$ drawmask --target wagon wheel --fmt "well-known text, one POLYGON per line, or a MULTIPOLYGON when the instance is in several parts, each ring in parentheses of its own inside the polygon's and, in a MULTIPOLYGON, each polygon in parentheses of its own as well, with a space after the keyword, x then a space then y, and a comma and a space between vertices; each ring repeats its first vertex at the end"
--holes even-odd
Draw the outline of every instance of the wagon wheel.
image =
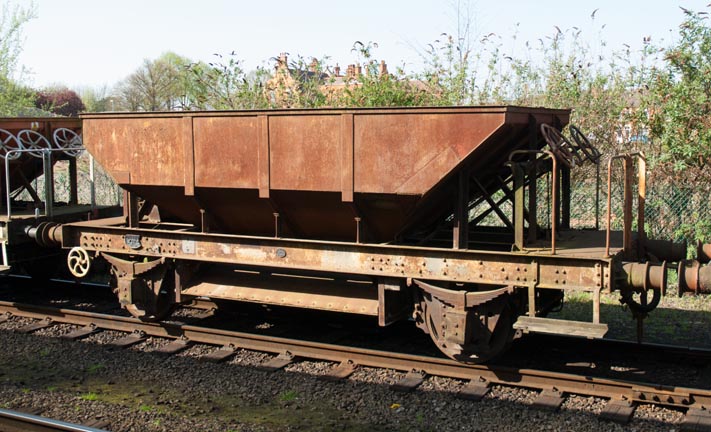
POLYGON ((21 156, 21 152, 17 152, 11 153, 8 157, 8 153, 13 150, 22 150, 22 146, 15 136, 10 132, 4 129, 0 129, 0 158, 5 159, 15 160, 21 156))
POLYGON ((599 150, 591 144, 587 137, 580 131, 580 129, 573 125, 569 125, 569 129, 571 137, 577 144, 580 149, 591 162, 595 164, 599 164, 601 154, 599 150))
POLYGON ((133 316, 147 322, 155 322, 166 318, 172 313, 176 306, 174 302, 175 278, 175 272, 173 268, 165 264, 161 264, 150 270, 133 276, 122 273, 114 266, 112 270, 111 286, 125 309, 133 316), (125 290, 130 290, 131 303, 125 300, 124 294, 125 290))
POLYGON ((577 164, 583 163, 584 161, 578 154, 578 149, 557 129, 547 124, 541 124, 541 131, 544 138, 550 147, 556 158, 568 168, 572 168, 577 164))
POLYGON ((39 158, 43 158, 43 150, 51 149, 51 144, 43 135, 33 130, 26 129, 18 132, 17 138, 24 149, 33 150, 28 152, 32 156, 39 158))
POLYGON ((78 134, 72 130, 67 128, 59 128, 54 131, 53 136, 54 143, 58 148, 63 149, 65 154, 72 157, 76 157, 80 155, 84 149, 81 135, 78 134))
POLYGON ((477 311, 478 306, 468 311, 467 326, 472 326, 470 331, 472 335, 463 345, 447 341, 445 336, 446 328, 445 318, 448 306, 424 292, 421 305, 427 330, 436 346, 447 356, 457 361, 472 364, 482 363, 490 360, 507 350, 516 333, 513 327, 514 313, 509 301, 509 295, 503 296, 488 304, 486 311, 482 310, 477 311), (489 328, 493 326, 493 332, 489 328))
POLYGON ((175 283, 174 271, 169 270, 158 280, 154 280, 149 277, 140 278, 143 295, 138 298, 134 298, 134 302, 125 306, 126 310, 132 315, 144 321, 153 322, 162 320, 169 316, 174 310, 176 306, 172 300, 174 295, 175 283))

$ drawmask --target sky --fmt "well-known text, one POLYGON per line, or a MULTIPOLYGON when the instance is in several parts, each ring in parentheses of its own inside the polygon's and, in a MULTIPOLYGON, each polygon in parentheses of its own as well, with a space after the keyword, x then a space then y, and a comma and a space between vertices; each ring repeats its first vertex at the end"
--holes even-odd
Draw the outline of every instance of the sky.
POLYGON ((37 17, 25 25, 24 32, 25 40, 19 62, 30 72, 23 81, 36 88, 60 84, 76 89, 110 87, 134 72, 145 59, 154 59, 169 50, 192 60, 212 61, 214 53, 227 54, 234 51, 248 70, 267 63, 282 52, 307 58, 329 56, 331 64, 339 63, 343 69, 356 59, 351 49, 355 41, 376 42, 375 58, 387 60, 389 67, 404 65, 407 71, 417 71, 422 65, 420 53, 443 33, 457 34, 457 3, 461 4, 459 16, 464 17, 469 7, 475 41, 492 32, 502 38, 506 48, 515 52, 524 41, 533 41, 555 33, 555 25, 562 29, 581 28, 591 44, 599 44, 601 33, 607 42, 607 49, 622 49, 624 43, 639 50, 643 37, 651 36, 655 43, 671 43, 683 18, 680 6, 695 11, 709 11, 708 0, 588 0, 581 2, 554 0, 355 0, 268 0, 233 1, 225 0, 2 0, 3 4, 36 5, 37 17))

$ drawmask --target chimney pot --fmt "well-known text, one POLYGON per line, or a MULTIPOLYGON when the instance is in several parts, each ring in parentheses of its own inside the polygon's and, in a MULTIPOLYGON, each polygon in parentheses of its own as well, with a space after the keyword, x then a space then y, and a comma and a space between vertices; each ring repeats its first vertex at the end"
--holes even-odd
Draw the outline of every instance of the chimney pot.
POLYGON ((382 76, 388 74, 387 66, 384 60, 381 60, 379 68, 379 75, 382 76))

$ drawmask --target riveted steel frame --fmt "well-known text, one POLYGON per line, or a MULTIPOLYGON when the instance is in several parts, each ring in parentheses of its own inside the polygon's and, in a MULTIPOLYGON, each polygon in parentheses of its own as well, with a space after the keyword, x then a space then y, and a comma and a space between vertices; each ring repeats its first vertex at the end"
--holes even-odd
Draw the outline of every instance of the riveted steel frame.
POLYGON ((299 270, 406 279, 416 279, 489 285, 588 291, 614 290, 611 274, 614 258, 587 258, 539 253, 513 253, 338 242, 243 236, 183 231, 190 226, 177 227, 164 224, 163 229, 131 228, 116 224, 121 218, 101 220, 62 225, 62 245, 66 248, 80 246, 88 251, 189 260, 288 270, 299 270))

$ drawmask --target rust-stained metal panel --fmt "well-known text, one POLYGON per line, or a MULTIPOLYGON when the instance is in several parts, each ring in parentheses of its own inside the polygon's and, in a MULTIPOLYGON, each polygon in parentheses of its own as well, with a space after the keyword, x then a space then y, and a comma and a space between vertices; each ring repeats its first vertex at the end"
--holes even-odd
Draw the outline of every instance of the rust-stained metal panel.
POLYGON ((84 119, 84 142, 89 144, 90 151, 100 164, 112 174, 116 180, 120 180, 119 173, 130 173, 130 184, 135 185, 162 186, 184 186, 184 168, 185 164, 182 119, 178 117, 168 118, 156 117, 158 118, 145 117, 138 119, 124 118, 84 119))
POLYGON ((505 121, 505 112, 437 113, 428 114, 412 113, 399 113, 357 116, 355 122, 355 188, 357 192, 373 193, 424 194, 453 169, 465 157, 473 151, 505 121))
POLYGON ((259 185, 258 180, 259 169, 258 160, 260 125, 258 116, 246 116, 244 117, 198 117, 194 119, 195 164, 196 176, 196 186, 203 187, 257 189, 259 185))
POLYGON ((341 190, 339 167, 340 115, 315 114, 299 116, 270 116, 269 131, 271 188, 279 190, 324 191, 333 192, 341 190))
POLYGON ((501 165, 511 151, 529 145, 525 138, 531 129, 541 123, 566 124, 570 111, 514 107, 451 107, 443 108, 334 109, 164 113, 84 114, 85 146, 123 187, 161 206, 161 216, 192 223, 199 221, 202 208, 221 232, 258 235, 269 234, 276 212, 285 224, 285 235, 306 238, 353 240, 357 238, 356 217, 360 220, 362 233, 368 242, 391 241, 406 226, 422 225, 450 199, 451 180, 460 169, 475 171, 501 165))

